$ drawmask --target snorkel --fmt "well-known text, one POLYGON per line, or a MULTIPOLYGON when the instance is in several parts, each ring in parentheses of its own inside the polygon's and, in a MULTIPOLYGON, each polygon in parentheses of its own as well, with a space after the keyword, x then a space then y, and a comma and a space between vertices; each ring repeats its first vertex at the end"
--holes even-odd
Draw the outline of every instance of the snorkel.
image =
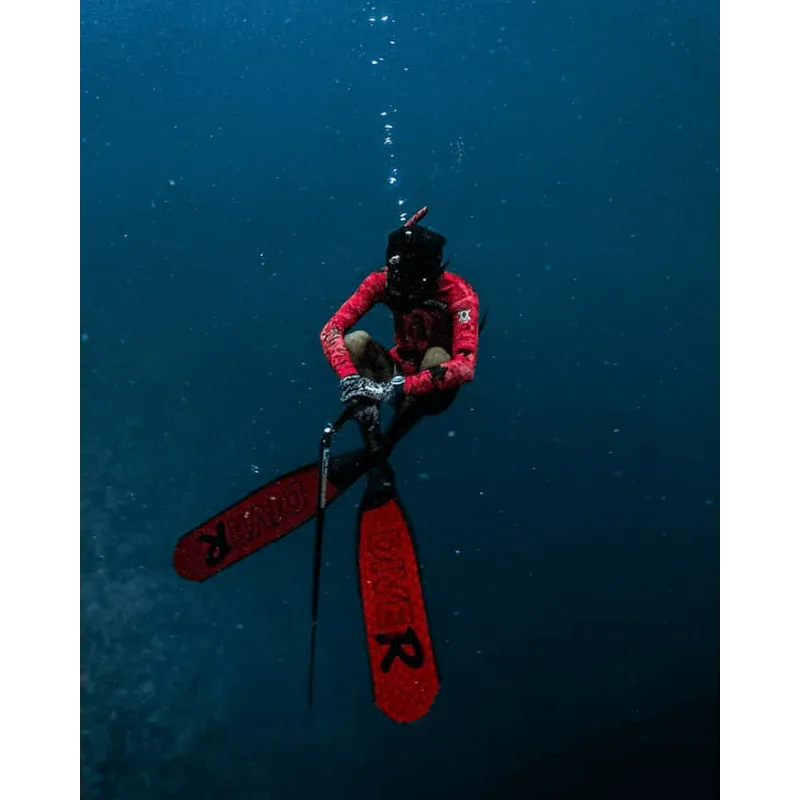
POLYGON ((426 216, 428 212, 428 206, 423 206, 410 218, 404 223, 403 228, 410 228, 422 220, 426 216))

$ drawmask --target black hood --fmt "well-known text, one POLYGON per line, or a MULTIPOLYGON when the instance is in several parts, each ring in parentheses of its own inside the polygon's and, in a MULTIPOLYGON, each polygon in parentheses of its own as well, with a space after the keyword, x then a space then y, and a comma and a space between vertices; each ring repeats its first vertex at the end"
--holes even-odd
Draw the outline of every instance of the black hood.
POLYGON ((387 273, 387 304, 394 309, 405 309, 417 305, 434 294, 440 277, 444 271, 446 265, 443 259, 443 249, 446 243, 445 237, 421 225, 413 225, 395 230, 389 234, 386 253, 387 273))

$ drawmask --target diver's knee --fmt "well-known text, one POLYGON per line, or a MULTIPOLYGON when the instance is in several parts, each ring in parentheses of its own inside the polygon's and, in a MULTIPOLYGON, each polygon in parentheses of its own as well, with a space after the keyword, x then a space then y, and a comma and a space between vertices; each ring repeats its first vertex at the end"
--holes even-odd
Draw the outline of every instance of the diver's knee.
POLYGON ((364 356, 372 340, 370 334, 362 330, 356 330, 345 335, 344 340, 345 345, 353 358, 359 358, 364 356))
POLYGON ((452 359, 450 355, 443 347, 435 346, 428 349, 424 355, 420 366, 420 370, 429 369, 433 367, 438 366, 452 359))

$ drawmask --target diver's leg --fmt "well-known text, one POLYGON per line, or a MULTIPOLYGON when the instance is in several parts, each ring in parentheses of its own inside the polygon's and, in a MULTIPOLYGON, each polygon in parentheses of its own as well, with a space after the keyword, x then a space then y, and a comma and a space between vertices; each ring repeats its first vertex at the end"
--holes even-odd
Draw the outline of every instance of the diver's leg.
POLYGON ((380 382, 390 381, 394 374, 394 362, 384 347, 377 342, 366 331, 358 330, 347 334, 344 338, 344 342, 359 373, 363 377, 380 382))
MULTIPOLYGON (((345 335, 345 344, 361 377, 381 382, 389 381, 394 376, 394 363, 385 348, 373 339, 367 332, 359 330, 345 335)), ((360 428, 363 440, 370 451, 382 450, 385 443, 380 430, 380 403, 363 403, 359 408, 355 418, 360 428)))
MULTIPOLYGON (((384 447, 389 455, 398 442, 424 417, 440 414, 452 404, 458 392, 457 388, 443 392, 436 392, 423 396, 411 396, 404 398, 384 435, 384 447)), ((443 347, 433 347, 427 350, 420 365, 420 371, 432 368, 450 360, 451 356, 443 347)))

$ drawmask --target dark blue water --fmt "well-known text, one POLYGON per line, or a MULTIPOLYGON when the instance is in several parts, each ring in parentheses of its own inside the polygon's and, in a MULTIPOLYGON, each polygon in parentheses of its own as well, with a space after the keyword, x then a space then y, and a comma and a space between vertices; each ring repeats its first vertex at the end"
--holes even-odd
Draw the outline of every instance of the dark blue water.
MULTIPOLYGON (((718 53, 718 5, 707 0, 568 0, 376 3, 326 0, 155 3, 145 0, 82 0, 82 773, 84 798, 148 798, 394 800, 402 798, 709 797, 716 791, 718 746, 718 53), (399 201, 430 206, 429 224, 447 236, 452 268, 472 282, 490 315, 474 380, 447 414, 419 427, 392 459, 416 530, 443 686, 430 715, 410 727, 393 724, 372 706, 353 559, 357 492, 330 510, 319 637, 317 707, 311 721, 304 711, 313 531, 308 527, 204 584, 185 584, 171 570, 171 549, 180 534, 273 476, 313 459, 321 426, 337 412, 337 383, 319 348, 319 328, 368 271, 381 266, 386 233, 399 223, 399 201), (394 125, 391 145, 384 144, 386 109, 394 125)), ((391 326, 379 311, 364 324, 386 342, 391 326)))

